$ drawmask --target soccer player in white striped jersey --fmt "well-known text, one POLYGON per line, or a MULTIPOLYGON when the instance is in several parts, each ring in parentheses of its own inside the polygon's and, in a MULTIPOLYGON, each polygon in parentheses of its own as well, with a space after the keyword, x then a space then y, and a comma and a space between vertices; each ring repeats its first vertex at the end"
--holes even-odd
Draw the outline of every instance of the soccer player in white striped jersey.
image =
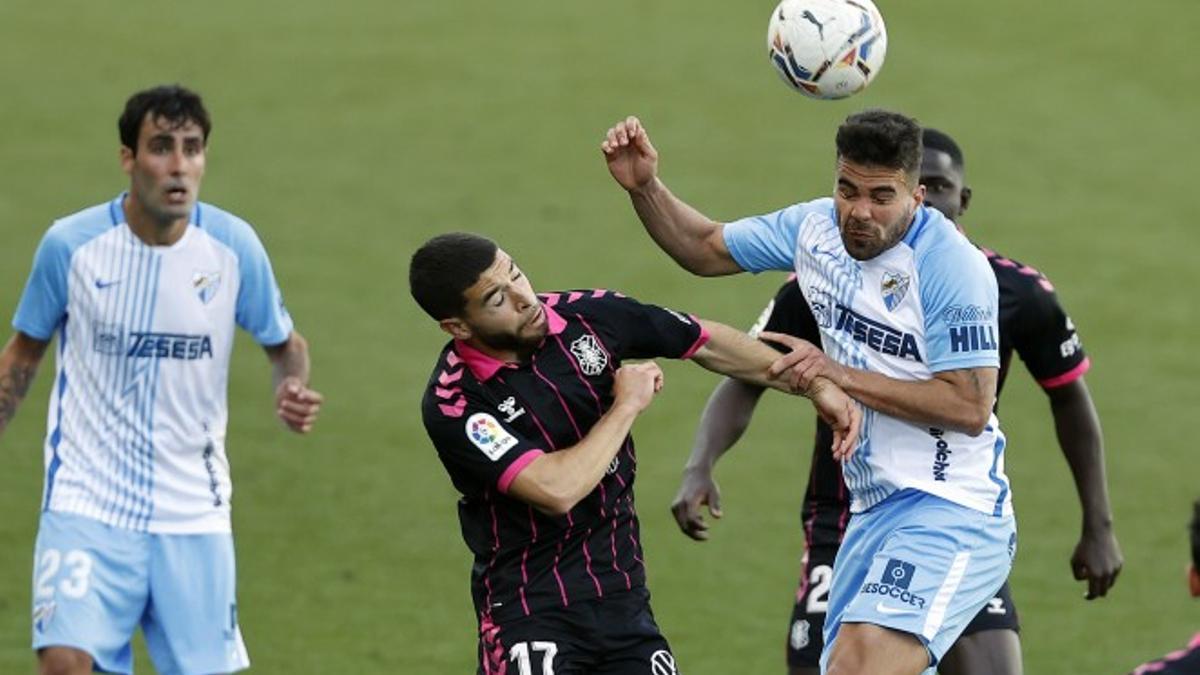
POLYGON ((234 553, 230 522, 231 481, 225 447, 228 372, 235 323, 264 347, 273 368, 277 416, 298 434, 310 432, 323 398, 309 387, 309 350, 286 311, 265 250, 250 224, 197 198, 205 167, 210 119, 198 94, 179 86, 161 86, 133 94, 118 121, 121 166, 131 180, 127 193, 56 221, 42 239, 12 324, 15 332, 0 354, 0 434, 15 414, 51 341, 57 337, 56 374, 49 404, 42 510, 35 552, 32 631, 41 674, 131 673, 131 638, 140 624, 152 659, 159 672, 189 674, 234 672, 250 665, 237 620, 234 553))
POLYGON ((1009 484, 1004 474, 1005 438, 993 413, 998 369, 998 285, 984 256, 940 212, 924 206, 925 188, 919 184, 921 130, 914 119, 877 109, 849 116, 837 131, 834 197, 798 203, 777 211, 724 224, 712 220, 673 195, 657 176, 657 153, 640 121, 631 117, 610 128, 601 147, 615 181, 627 190, 642 224, 661 247, 690 272, 710 276, 775 269, 795 271, 797 284, 816 317, 825 352, 792 335, 761 334, 794 349, 771 369, 790 369, 801 391, 812 377, 828 377, 865 407, 863 428, 855 454, 842 465, 852 512, 833 570, 820 668, 829 675, 912 675, 933 669, 970 620, 999 589, 1009 572, 1017 538, 1009 484))

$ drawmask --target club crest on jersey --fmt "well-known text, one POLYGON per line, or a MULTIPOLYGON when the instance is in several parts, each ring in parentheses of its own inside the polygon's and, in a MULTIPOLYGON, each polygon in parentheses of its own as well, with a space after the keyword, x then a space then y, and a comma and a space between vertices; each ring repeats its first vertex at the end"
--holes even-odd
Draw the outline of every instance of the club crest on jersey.
POLYGON ((220 272, 216 271, 207 271, 197 270, 193 272, 192 281, 192 286, 202 303, 207 304, 214 298, 220 287, 221 277, 220 272))
POLYGON ((585 375, 594 376, 601 374, 609 363, 608 355, 595 337, 589 333, 574 340, 570 346, 570 350, 578 362, 581 369, 585 375))
POLYGON ((466 421, 466 432, 469 440, 491 460, 496 461, 519 442, 518 440, 501 426, 494 417, 486 413, 475 413, 466 421))
POLYGON ((910 280, 909 276, 904 274, 891 272, 885 272, 882 278, 881 285, 882 297, 885 305, 889 311, 894 310, 903 300, 910 286, 910 280))
POLYGON ((820 290, 816 286, 811 286, 809 290, 809 296, 808 301, 814 317, 820 326, 826 328, 832 328, 834 324, 833 314, 835 305, 832 296, 820 290))

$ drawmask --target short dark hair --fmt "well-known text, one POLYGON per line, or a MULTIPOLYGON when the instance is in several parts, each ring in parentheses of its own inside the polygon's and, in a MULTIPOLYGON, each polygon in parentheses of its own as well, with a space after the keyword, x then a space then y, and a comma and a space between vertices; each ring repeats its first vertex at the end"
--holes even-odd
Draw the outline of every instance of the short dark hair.
POLYGON ((465 305, 464 292, 477 282, 479 275, 494 263, 498 246, 494 241, 476 234, 456 232, 439 235, 426 242, 411 257, 409 272, 410 291, 415 301, 433 318, 438 321, 462 315, 465 305))
POLYGON ((211 121, 199 94, 180 85, 161 85, 134 93, 127 101, 124 109, 118 120, 118 129, 121 143, 136 154, 140 127, 147 114, 151 114, 155 119, 161 118, 169 122, 175 129, 191 121, 201 127, 206 144, 211 128, 211 121))
POLYGON ((877 166, 902 170, 914 180, 918 177, 922 151, 921 128, 915 120, 901 114, 878 109, 872 109, 850 115, 838 129, 836 137, 837 156, 861 165, 877 166))
POLYGON ((931 149, 943 152, 951 157, 954 168, 962 171, 965 167, 965 160, 960 147, 948 134, 933 128, 925 127, 922 134, 922 141, 924 149, 931 149))
POLYGON ((1190 533, 1192 561, 1195 568, 1200 572, 1200 499, 1193 504, 1193 515, 1189 527, 1190 533))

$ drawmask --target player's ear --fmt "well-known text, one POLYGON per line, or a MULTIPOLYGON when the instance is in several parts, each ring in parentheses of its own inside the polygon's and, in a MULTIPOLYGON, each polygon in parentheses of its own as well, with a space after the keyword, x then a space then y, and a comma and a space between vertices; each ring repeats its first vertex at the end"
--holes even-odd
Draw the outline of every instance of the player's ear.
POLYGON ((1188 572, 1189 590, 1192 597, 1200 597, 1200 573, 1193 564, 1189 563, 1188 568, 1188 572))
POLYGON ((968 209, 972 194, 972 189, 968 186, 964 186, 961 191, 960 208, 959 207, 960 214, 968 209))
POLYGON ((457 340, 467 340, 471 338, 473 333, 465 321, 460 318, 454 317, 441 320, 438 322, 441 329, 457 340))
POLYGON ((121 144, 119 151, 119 159, 123 172, 127 174, 131 174, 135 157, 133 149, 121 144))

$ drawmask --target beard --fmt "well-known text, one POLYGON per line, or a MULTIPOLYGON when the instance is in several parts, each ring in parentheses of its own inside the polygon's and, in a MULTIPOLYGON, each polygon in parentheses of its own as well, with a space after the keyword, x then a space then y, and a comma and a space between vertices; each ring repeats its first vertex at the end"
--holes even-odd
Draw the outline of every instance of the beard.
POLYGON ((873 258, 896 245, 906 233, 914 215, 914 211, 909 209, 893 222, 884 226, 881 233, 871 226, 861 227, 861 221, 849 218, 839 227, 843 244, 847 252, 854 258, 858 260, 868 260, 873 258), (873 238, 865 241, 853 239, 850 235, 852 231, 868 235, 873 238))
POLYGON ((546 325, 528 334, 523 334, 524 326, 516 332, 494 332, 482 331, 477 328, 474 332, 477 340, 488 347, 498 351, 509 351, 516 352, 523 360, 535 351, 545 337, 547 332, 546 325))

